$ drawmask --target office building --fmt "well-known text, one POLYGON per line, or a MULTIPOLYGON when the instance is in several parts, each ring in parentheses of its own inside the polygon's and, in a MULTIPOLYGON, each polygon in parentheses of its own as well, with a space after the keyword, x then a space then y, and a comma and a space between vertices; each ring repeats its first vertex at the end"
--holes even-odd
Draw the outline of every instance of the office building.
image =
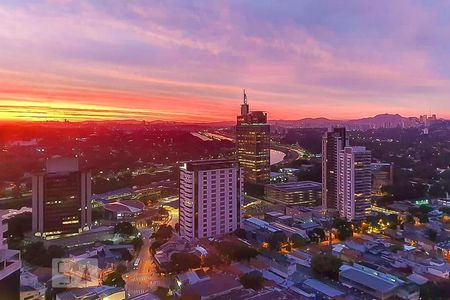
POLYGON ((270 184, 265 186, 265 191, 266 199, 272 202, 275 202, 287 205, 300 205, 305 207, 319 206, 322 198, 322 186, 320 183, 311 181, 301 181, 299 182, 295 182, 275 184, 270 184))
POLYGON ((242 219, 243 183, 243 177, 242 170, 237 162, 233 160, 226 160, 219 159, 215 160, 202 160, 183 163, 180 169, 180 189, 179 193, 180 205, 180 235, 188 239, 212 237, 223 234, 232 232, 241 227, 242 219))
POLYGON ((386 186, 393 185, 394 179, 394 164, 392 163, 372 163, 371 165, 372 177, 372 189, 373 193, 381 193, 381 191, 382 187, 386 186))
POLYGON ((348 141, 345 128, 335 128, 325 133, 322 139, 322 206, 326 209, 337 209, 338 189, 338 160, 340 151, 348 144, 348 141))
POLYGON ((338 210, 341 217, 350 221, 363 219, 369 213, 371 202, 371 156, 371 152, 364 147, 346 147, 339 153, 338 170, 338 210))
POLYGON ((3 219, 4 212, 0 211, 0 279, 0 299, 20 299, 20 272, 21 264, 20 251, 8 249, 6 242, 5 234, 8 229, 7 225, 3 219))
POLYGON ((91 176, 90 172, 81 170, 79 166, 79 162, 77 158, 64 158, 59 157, 46 160, 46 167, 44 172, 34 175, 32 179, 32 229, 34 234, 48 239, 60 237, 61 235, 74 234, 90 228, 91 224, 91 176))
POLYGON ((270 126, 267 121, 267 112, 255 111, 250 112, 246 94, 244 93, 244 102, 241 106, 241 115, 237 117, 236 134, 236 156, 239 163, 244 170, 244 178, 246 183, 257 184, 262 184, 270 182, 270 126))

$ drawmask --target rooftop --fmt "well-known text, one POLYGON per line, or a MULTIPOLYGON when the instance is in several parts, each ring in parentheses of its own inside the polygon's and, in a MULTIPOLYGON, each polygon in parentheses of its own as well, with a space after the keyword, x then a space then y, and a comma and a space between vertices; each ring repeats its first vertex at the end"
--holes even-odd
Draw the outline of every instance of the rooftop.
POLYGON ((223 274, 219 274, 207 280, 199 282, 195 284, 188 286, 182 286, 182 295, 193 296, 208 297, 212 297, 216 295, 222 294, 224 292, 234 290, 242 287, 241 283, 232 276, 227 275, 223 274))
POLYGON ((209 170, 220 169, 233 168, 238 166, 238 164, 235 160, 221 159, 212 159, 210 160, 197 160, 185 162, 183 162, 180 168, 188 171, 209 170))
POLYGON ((303 286, 304 285, 322 293, 329 297, 336 297, 344 295, 344 292, 343 292, 332 287, 318 280, 314 279, 308 279, 303 282, 303 286))
POLYGON ((390 291, 398 286, 396 283, 387 280, 354 268, 350 267, 344 270, 339 273, 340 278, 345 278, 358 283, 358 284, 369 287, 383 293, 389 292, 390 291))
POLYGON ((310 181, 300 181, 298 182, 280 183, 267 185, 267 187, 281 191, 286 192, 292 192, 304 190, 309 190, 313 189, 316 190, 321 190, 322 185, 318 182, 310 181))
POLYGON ((107 210, 119 213, 136 213, 140 212, 145 208, 145 204, 139 201, 129 200, 125 200, 120 202, 115 202, 107 204, 103 207, 107 210))

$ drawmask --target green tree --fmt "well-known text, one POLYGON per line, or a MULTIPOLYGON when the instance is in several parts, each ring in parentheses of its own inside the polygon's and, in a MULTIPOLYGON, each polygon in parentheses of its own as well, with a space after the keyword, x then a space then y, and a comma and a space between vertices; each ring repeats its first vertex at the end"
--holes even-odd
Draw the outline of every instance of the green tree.
POLYGON ((197 255, 190 253, 175 253, 173 254, 172 254, 170 259, 171 259, 172 268, 173 270, 178 272, 182 272, 186 271, 190 269, 199 268, 201 265, 201 260, 197 255))
POLYGON ((353 236, 353 232, 352 228, 351 223, 343 219, 338 218, 333 221, 333 229, 334 227, 337 231, 337 236, 340 241, 343 241, 347 239, 348 238, 353 236))
POLYGON ((246 230, 242 228, 237 228, 234 232, 235 235, 239 238, 245 239, 247 234, 246 230))
POLYGON ((121 260, 126 261, 130 261, 134 258, 133 257, 130 252, 126 249, 122 249, 121 254, 121 260))
POLYGON ((50 245, 47 250, 47 254, 49 257, 51 259, 64 257, 65 255, 65 251, 64 247, 56 245, 50 245))
POLYGON ((221 265, 223 262, 219 255, 218 255, 214 253, 208 253, 204 260, 204 266, 212 268, 221 265))
POLYGON ((405 221, 406 222, 404 223, 415 224, 415 222, 414 218, 411 214, 407 214, 405 221))
POLYGON ((160 286, 159 285, 154 293, 159 299, 167 300, 165 299, 171 299, 171 297, 169 295, 169 288, 160 286))
POLYGON ((319 242, 324 240, 325 238, 325 233, 323 229, 321 228, 316 228, 312 230, 308 235, 311 241, 315 243, 319 243, 319 242))
POLYGON ((342 265, 342 261, 338 258, 332 255, 328 254, 317 254, 312 257, 311 264, 311 268, 313 272, 320 276, 328 277, 334 279, 338 279, 339 273, 339 269, 342 265))
POLYGON ((52 263, 52 259, 64 257, 65 255, 65 251, 63 247, 55 245, 51 245, 48 249, 44 246, 42 242, 33 242, 28 244, 24 247, 22 251, 22 255, 23 259, 33 265, 47 267, 51 267, 52 263))
POLYGON ((450 207, 443 207, 438 209, 440 210, 440 211, 447 215, 450 215, 450 207))
POLYGON ((264 279, 261 273, 257 271, 255 271, 242 275, 239 279, 242 285, 247 289, 260 290, 264 285, 264 279))
POLYGON ((437 231, 430 228, 428 229, 427 229, 425 233, 429 240, 433 241, 434 242, 436 241, 438 233, 437 232, 437 231))
POLYGON ((122 276, 122 273, 121 273, 116 270, 106 276, 106 277, 103 281, 103 285, 113 286, 118 287, 124 287, 126 283, 125 282, 122 276))
POLYGON ((171 238, 173 233, 173 229, 171 225, 168 225, 164 224, 160 226, 157 231, 153 233, 152 237, 153 237, 156 239, 169 239, 171 238))
POLYGON ((430 281, 425 284, 421 286, 420 287, 420 295, 421 299, 426 300, 449 300, 448 296, 450 295, 450 286, 447 281, 436 282, 432 282, 430 281))
POLYGON ((229 260, 239 260, 237 261, 246 260, 250 260, 258 255, 258 251, 255 249, 239 242, 221 241, 223 242, 218 243, 216 247, 220 254, 220 255, 229 260))
POLYGON ((150 246, 150 247, 149 251, 154 254, 164 243, 165 245, 165 241, 163 240, 155 240, 150 246))
POLYGON ((281 232, 274 232, 269 235, 268 240, 269 245, 270 249, 279 251, 281 248, 282 244, 286 242, 287 241, 287 237, 285 233, 281 232))
POLYGON ((133 238, 132 242, 134 250, 137 252, 140 250, 143 244, 143 239, 140 237, 136 237, 134 238, 133 238))
POLYGON ((293 243, 296 248, 299 248, 304 246, 307 245, 308 241, 300 235, 298 234, 293 234, 290 238, 290 239, 293 243))
POLYGON ((114 228, 114 233, 123 235, 128 236, 133 235, 137 233, 137 229, 129 222, 121 222, 117 224, 116 224, 114 228))

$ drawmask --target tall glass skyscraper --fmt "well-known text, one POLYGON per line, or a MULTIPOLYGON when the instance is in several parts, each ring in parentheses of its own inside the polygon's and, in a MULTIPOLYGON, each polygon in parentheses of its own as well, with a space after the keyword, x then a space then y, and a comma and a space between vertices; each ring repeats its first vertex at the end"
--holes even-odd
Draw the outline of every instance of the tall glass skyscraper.
POLYGON ((247 97, 244 90, 244 101, 241 107, 241 115, 237 116, 236 135, 236 153, 237 159, 244 172, 244 179, 246 183, 259 184, 264 184, 270 182, 270 126, 267 121, 267 113, 262 111, 249 111, 249 106, 247 102, 247 97))

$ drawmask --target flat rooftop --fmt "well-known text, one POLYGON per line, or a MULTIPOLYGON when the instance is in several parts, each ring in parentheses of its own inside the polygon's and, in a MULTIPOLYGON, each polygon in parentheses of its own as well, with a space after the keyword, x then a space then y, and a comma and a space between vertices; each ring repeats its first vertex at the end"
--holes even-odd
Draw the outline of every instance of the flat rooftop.
POLYGON ((321 293, 327 296, 332 298, 344 295, 344 292, 341 291, 336 289, 335 288, 315 279, 307 279, 302 283, 308 287, 320 292, 321 293))
POLYGON ((185 162, 182 163, 180 168, 186 170, 190 171, 209 170, 232 168, 233 168, 238 166, 238 162, 234 160, 222 159, 214 159, 210 160, 197 160, 185 162))
POLYGON ((318 182, 310 181, 301 181, 297 182, 291 182, 287 183, 271 184, 267 185, 268 188, 276 189, 285 192, 292 192, 304 190, 321 190, 322 184, 318 182))
POLYGON ((339 277, 348 279, 357 283, 363 286, 369 287, 383 293, 387 293, 398 286, 398 284, 376 276, 372 275, 360 270, 353 268, 349 268, 340 272, 339 277))

